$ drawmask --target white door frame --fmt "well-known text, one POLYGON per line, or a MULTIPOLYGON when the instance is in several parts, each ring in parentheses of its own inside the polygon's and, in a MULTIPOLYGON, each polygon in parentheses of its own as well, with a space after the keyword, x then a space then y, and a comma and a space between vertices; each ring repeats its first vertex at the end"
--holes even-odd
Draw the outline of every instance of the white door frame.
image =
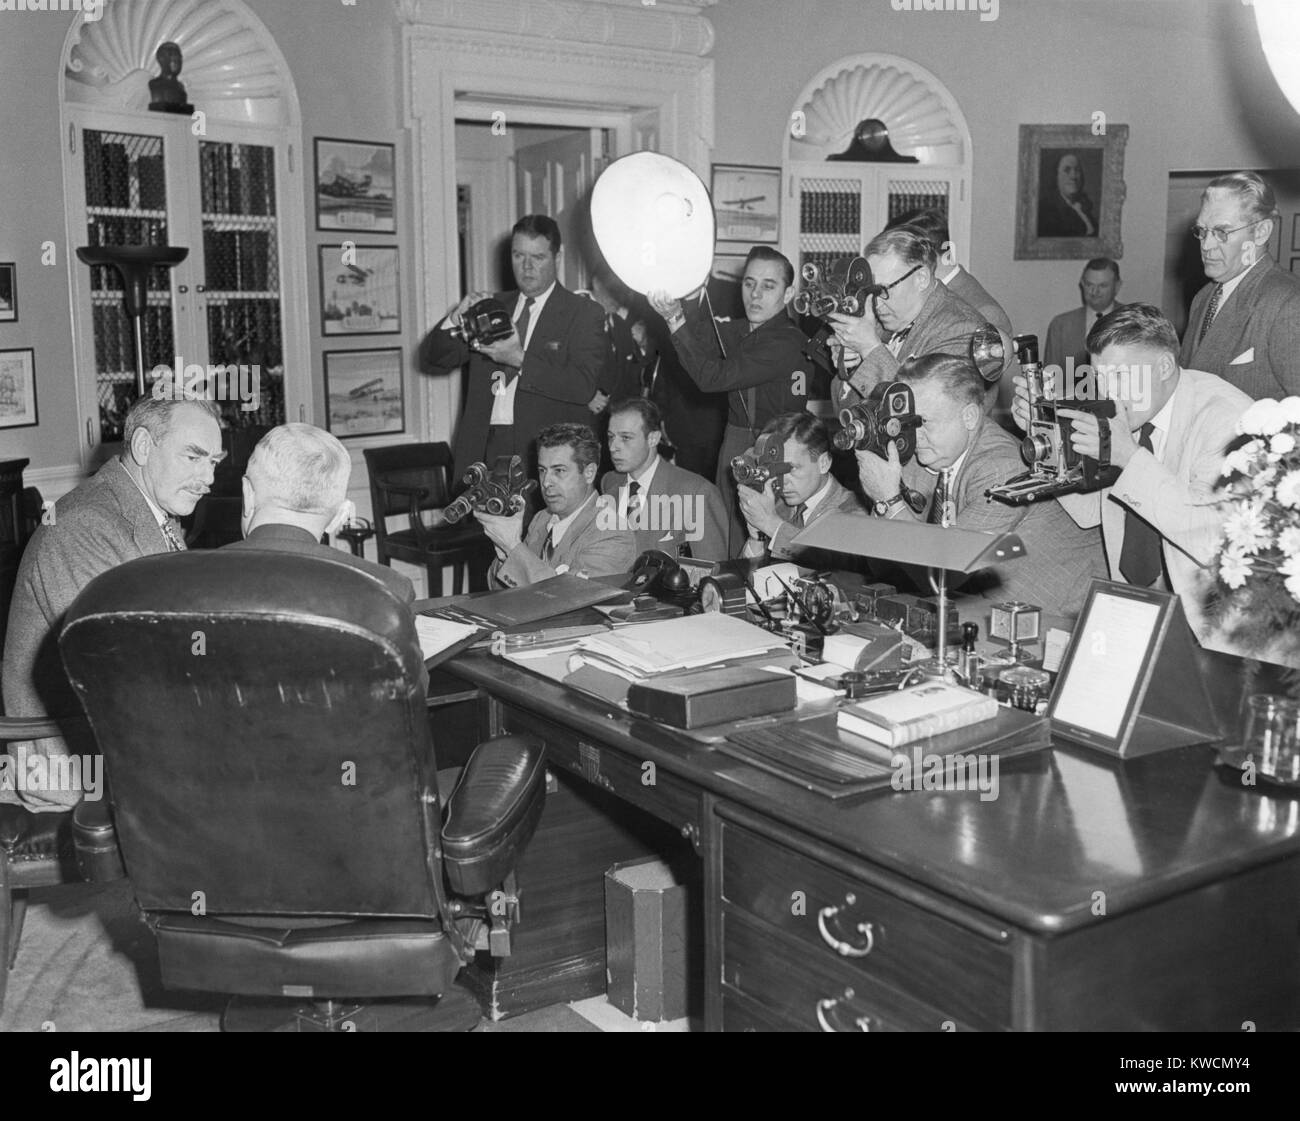
MULTIPOLYGON (((620 151, 630 133, 630 114, 657 109, 661 124, 661 150, 685 162, 706 180, 713 139, 713 60, 694 54, 621 45, 435 26, 422 21, 422 5, 413 3, 408 6, 413 21, 403 28, 406 123, 412 134, 411 187, 415 204, 417 301, 422 312, 419 331, 427 331, 460 294, 456 254, 447 250, 457 242, 455 120, 473 106, 506 113, 506 122, 568 124, 566 113, 584 125, 599 125, 598 116, 612 111, 622 120, 602 126, 621 128, 620 151)), ((457 379, 417 376, 417 400, 425 439, 448 440, 459 406, 457 379)))

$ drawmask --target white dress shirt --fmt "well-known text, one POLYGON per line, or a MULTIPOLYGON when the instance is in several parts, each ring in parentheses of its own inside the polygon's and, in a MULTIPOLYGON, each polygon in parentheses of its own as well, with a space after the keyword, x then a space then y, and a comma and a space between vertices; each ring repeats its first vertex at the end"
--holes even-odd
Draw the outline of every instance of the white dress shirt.
MULTIPOLYGON (((514 402, 520 378, 515 376, 507 379, 504 384, 494 385, 493 406, 489 423, 493 425, 512 425, 514 421, 514 402)), ((544 306, 555 286, 555 281, 544 292, 533 298, 528 327, 522 343, 525 352, 531 339, 544 306)), ((520 291, 511 321, 517 324, 528 298, 520 291)))

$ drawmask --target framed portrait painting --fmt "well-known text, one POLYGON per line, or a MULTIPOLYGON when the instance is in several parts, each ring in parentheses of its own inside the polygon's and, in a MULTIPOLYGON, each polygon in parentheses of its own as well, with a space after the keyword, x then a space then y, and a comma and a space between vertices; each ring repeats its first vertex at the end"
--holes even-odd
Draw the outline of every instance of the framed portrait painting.
POLYGON ((387 143, 375 143, 316 137, 315 142, 316 205, 316 229, 321 230, 347 230, 359 232, 395 233, 395 145, 387 143))
POLYGON ((781 168, 722 164, 714 164, 712 169, 711 199, 716 214, 716 240, 756 244, 776 244, 779 240, 779 212, 781 177, 781 168))
POLYGON ((1087 125, 1021 125, 1019 137, 1019 170, 1015 259, 1086 259, 1099 256, 1122 258, 1121 213, 1125 197, 1123 162, 1129 126, 1109 124, 1100 135, 1087 125))
POLYGON ((20 349, 0 350, 0 428, 18 428, 38 425, 38 419, 34 373, 34 349, 20 349))
POLYGON ((327 336, 371 334, 396 334, 401 332, 398 266, 399 252, 396 246, 349 245, 322 245, 318 247, 320 269, 322 333, 327 336))
POLYGON ((401 348, 324 352, 325 387, 328 411, 327 429, 340 438, 400 433, 404 431, 404 395, 401 348))

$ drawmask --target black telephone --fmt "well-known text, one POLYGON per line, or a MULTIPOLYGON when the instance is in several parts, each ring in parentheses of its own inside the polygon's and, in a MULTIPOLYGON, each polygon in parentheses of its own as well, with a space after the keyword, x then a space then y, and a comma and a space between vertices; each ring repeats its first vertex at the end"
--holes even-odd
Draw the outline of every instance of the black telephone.
POLYGON ((635 560, 629 581, 623 585, 624 589, 639 595, 650 595, 674 598, 690 592, 690 579, 679 565, 678 560, 662 550, 646 550, 635 560))

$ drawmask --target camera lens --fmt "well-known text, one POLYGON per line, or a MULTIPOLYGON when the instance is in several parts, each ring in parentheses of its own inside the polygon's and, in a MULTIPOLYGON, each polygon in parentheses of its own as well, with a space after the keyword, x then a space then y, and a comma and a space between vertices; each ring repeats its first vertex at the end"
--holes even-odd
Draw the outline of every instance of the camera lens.
POLYGON ((1041 463, 1049 458, 1053 449, 1052 439, 1043 433, 1032 433, 1024 438, 1021 445, 1022 455, 1027 464, 1041 463))

